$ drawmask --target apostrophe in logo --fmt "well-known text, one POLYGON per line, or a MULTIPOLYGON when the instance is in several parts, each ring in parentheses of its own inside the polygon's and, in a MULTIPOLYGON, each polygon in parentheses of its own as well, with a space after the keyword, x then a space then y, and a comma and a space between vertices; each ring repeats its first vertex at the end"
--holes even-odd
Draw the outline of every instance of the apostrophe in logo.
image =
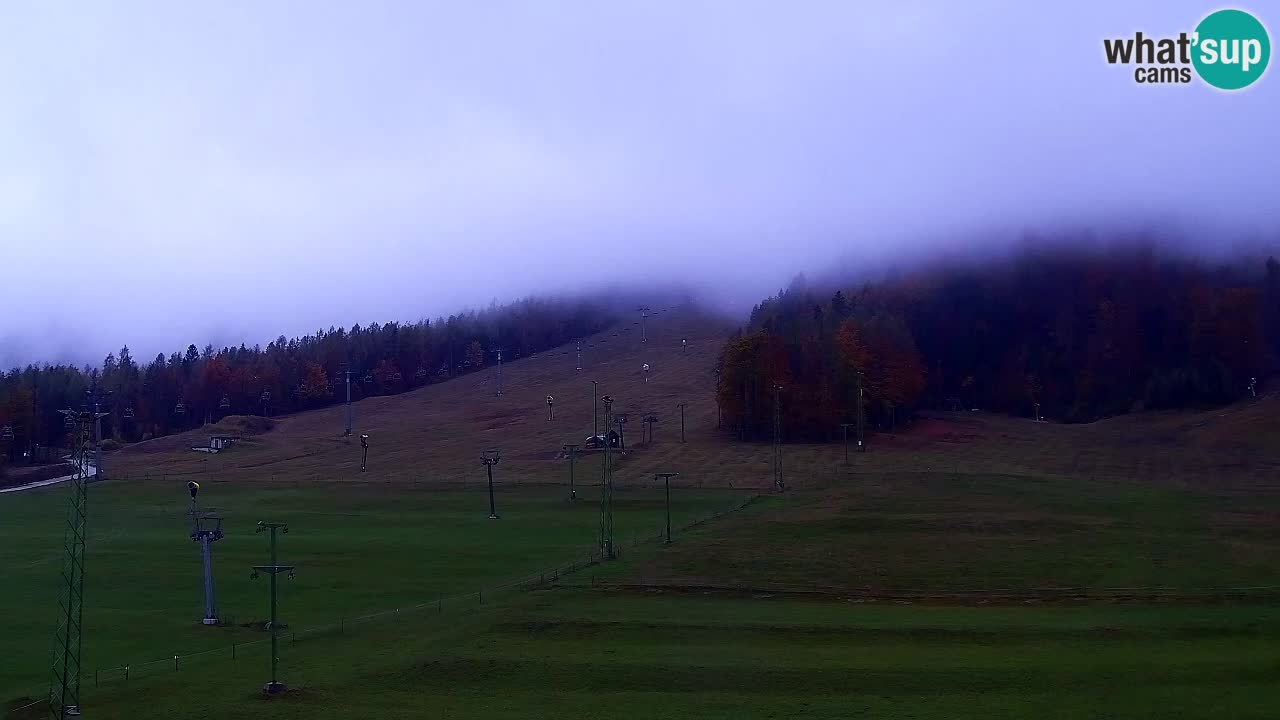
POLYGON ((1132 38, 1104 39, 1105 56, 1109 64, 1135 64, 1134 81, 1140 84, 1183 84, 1191 82, 1192 68, 1209 86, 1228 91, 1242 89, 1256 82, 1265 72, 1270 56, 1270 40, 1265 27, 1256 17, 1239 9, 1223 9, 1204 17, 1191 33, 1183 32, 1172 38, 1152 38, 1139 31, 1132 38))
POLYGON ((1270 41, 1266 29, 1256 17, 1242 10, 1228 9, 1214 12, 1202 20, 1196 28, 1193 42, 1197 47, 1192 56, 1196 71, 1207 84, 1223 90, 1238 90, 1250 85, 1260 78, 1265 71, 1270 58, 1270 41))

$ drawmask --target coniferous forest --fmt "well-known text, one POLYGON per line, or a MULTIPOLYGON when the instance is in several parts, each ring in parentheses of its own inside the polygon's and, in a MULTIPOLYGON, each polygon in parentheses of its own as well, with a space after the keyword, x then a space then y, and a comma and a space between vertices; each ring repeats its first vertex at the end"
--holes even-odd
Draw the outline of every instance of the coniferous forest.
POLYGON ((719 362, 718 396, 726 422, 744 439, 772 439, 775 385, 779 393, 783 433, 788 440, 827 440, 840 436, 840 424, 856 422, 858 386, 862 384, 864 419, 869 430, 894 428, 918 408, 979 409, 1030 417, 1037 409, 1048 420, 1076 422, 1145 409, 1196 408, 1223 404, 1261 392, 1280 355, 1280 263, 1276 260, 1215 264, 1159 253, 1145 246, 1116 249, 1026 251, 985 262, 893 273, 878 281, 852 286, 797 283, 756 306, 745 328, 726 343, 719 362))
POLYGON ((504 349, 504 360, 515 359, 595 333, 617 322, 618 314, 602 299, 530 299, 430 321, 378 324, 323 330, 296 338, 280 337, 263 347, 187 347, 184 351, 142 360, 134 358, 127 346, 107 356, 100 368, 63 365, 32 365, 0 375, 0 428, 8 428, 0 442, 5 458, 12 463, 34 448, 66 446, 66 434, 60 409, 81 407, 90 386, 106 394, 102 437, 128 443, 187 430, 232 414, 274 416, 345 401, 345 370, 352 369, 352 400, 374 395, 399 393, 486 367, 497 361, 493 350, 504 349))

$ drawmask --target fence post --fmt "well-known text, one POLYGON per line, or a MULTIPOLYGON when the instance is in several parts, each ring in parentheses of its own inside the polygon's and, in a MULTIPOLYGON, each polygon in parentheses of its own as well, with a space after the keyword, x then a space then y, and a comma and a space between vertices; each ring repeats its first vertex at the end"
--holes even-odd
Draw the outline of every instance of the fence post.
POLYGON ((344 618, 340 618, 340 634, 345 634, 345 620, 344 618))
POLYGON ((438 609, 438 614, 442 614, 443 609, 442 606, 442 599, 438 599, 437 603, 438 609))
POLYGON ((483 604, 483 596, 482 591, 478 591, 478 594, 479 604, 483 604))
POLYGON ((95 668, 94 678, 95 680, 95 688, 99 686, 99 670, 95 668))
POLYGON ((124 667, 124 678, 126 682, 130 679, 130 666, 126 664, 124 667))
POLYGON ((174 666, 175 672, 178 671, 179 667, 178 666, 179 656, 175 654, 173 657, 174 662, 174 666))
POLYGON ((234 661, 237 657, 237 649, 236 642, 233 640, 231 647, 231 656, 234 661))

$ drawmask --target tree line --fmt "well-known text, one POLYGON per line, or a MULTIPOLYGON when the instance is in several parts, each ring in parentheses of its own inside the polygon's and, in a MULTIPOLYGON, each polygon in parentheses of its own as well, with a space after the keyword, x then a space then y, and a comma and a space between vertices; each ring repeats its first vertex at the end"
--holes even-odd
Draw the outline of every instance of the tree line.
POLYGON ((601 299, 531 299, 414 323, 393 322, 324 330, 293 339, 282 336, 262 347, 188 347, 184 350, 143 362, 134 359, 127 346, 107 356, 100 367, 77 367, 66 365, 30 365, 0 375, 0 455, 14 463, 32 448, 66 445, 67 435, 60 409, 80 408, 90 387, 109 394, 103 404, 103 437, 129 443, 187 430, 231 414, 278 415, 345 402, 345 370, 352 370, 352 399, 402 392, 478 370, 496 361, 494 350, 504 350, 504 361, 519 358, 601 331, 616 322, 619 314, 601 299))
POLYGON ((747 325, 726 343, 719 360, 717 396, 727 423, 743 439, 771 439, 776 385, 785 437, 794 440, 827 440, 839 436, 841 423, 856 423, 860 387, 867 428, 890 429, 918 408, 987 410, 1075 423, 1143 409, 1201 408, 1223 404, 1258 393, 1280 357, 1280 263, 1275 259, 1214 263, 1158 252, 1147 245, 1120 248, 1024 250, 998 259, 900 272, 858 286, 810 286, 802 279, 756 306, 747 325))

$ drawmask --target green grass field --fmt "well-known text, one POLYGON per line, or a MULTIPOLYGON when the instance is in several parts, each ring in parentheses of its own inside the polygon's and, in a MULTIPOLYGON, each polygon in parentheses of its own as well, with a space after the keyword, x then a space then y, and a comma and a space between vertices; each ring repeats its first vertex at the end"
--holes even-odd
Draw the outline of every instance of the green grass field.
MULTIPOLYGON (((653 541, 624 549, 621 560, 580 570, 537 589, 455 597, 445 603, 284 639, 283 676, 293 689, 285 697, 266 699, 257 691, 267 674, 266 646, 241 644, 233 661, 226 635, 244 642, 265 637, 259 630, 200 628, 194 545, 182 539, 182 490, 154 484, 94 487, 96 542, 90 560, 88 667, 217 647, 207 655, 135 669, 127 683, 118 669, 85 686, 85 703, 97 718, 167 717, 278 718, 756 717, 1065 718, 1103 717, 1266 718, 1280 702, 1280 610, 1272 593, 1218 593, 1252 579, 1275 580, 1275 532, 1235 518, 1270 513, 1270 502, 1225 491, 1004 477, 904 476, 759 500, 744 509, 680 533, 671 547, 653 541), (1036 585, 1164 589, 1170 596, 1038 597, 1036 585), (995 578, 1018 591, 1013 599, 946 597, 995 578), (924 592, 919 599, 884 599, 894 593, 924 592), (1257 555, 1229 552, 1246 543, 1257 555)), ((594 542, 596 504, 568 504, 560 487, 502 488, 502 521, 488 522, 483 488, 440 491, 423 486, 207 487, 237 524, 219 548, 224 606, 261 619, 266 587, 249 581, 244 568, 262 558, 266 539, 248 532, 254 518, 278 515, 292 523, 282 551, 301 573, 285 587, 285 613, 296 629, 477 588, 579 557, 594 542)), ((7 685, 40 684, 49 625, 39 596, 22 595, 5 612, 31 620, 14 630, 23 650, 5 659, 7 685)), ((29 529, 26 541, 5 550, 5 567, 29 563, 8 585, 52 595, 56 537, 29 529)), ((661 505, 651 489, 618 493, 619 536, 651 535, 660 527, 661 505)), ((730 491, 678 491, 678 525, 743 499, 730 491)), ((33 528, 60 508, 60 492, 25 497, 22 515, 33 528)))
MULTIPOLYGON (((771 494, 771 446, 739 443, 715 428, 713 358, 725 335, 721 324, 674 312, 652 327, 650 344, 623 328, 595 337, 580 373, 568 348, 508 364, 504 397, 494 397, 490 372, 356 405, 357 426, 376 440, 371 468, 361 475, 356 444, 340 435, 341 407, 300 414, 218 456, 190 452, 206 429, 135 446, 108 462, 124 478, 91 488, 84 707, 92 718, 698 718, 1274 718, 1280 703, 1280 464, 1274 397, 1202 413, 1147 413, 1073 427, 977 413, 926 413, 902 433, 877 436, 845 466, 840 444, 786 445, 787 494, 771 494), (656 443, 640 446, 638 422, 628 427, 628 455, 617 462, 616 526, 623 557, 528 586, 511 581, 589 559, 597 535, 596 487, 584 487, 577 505, 565 502, 567 467, 556 451, 593 430, 592 379, 633 415, 653 409, 662 416, 656 443), (266 582, 249 580, 249 566, 266 562, 267 539, 251 531, 257 519, 287 520, 280 560, 299 566, 297 579, 284 581, 282 675, 291 691, 271 699, 258 692, 268 674, 266 582), (198 548, 187 537, 185 481, 192 477, 204 483, 203 501, 225 511, 228 537, 216 546, 220 606, 229 627, 202 627, 198 548), (768 493, 743 509, 678 532, 675 544, 627 542, 662 530, 662 492, 648 486, 657 470, 680 471, 673 494, 677 527, 768 493), (501 446, 499 521, 490 521, 478 450, 501 446), (676 404, 687 401, 687 443, 678 442, 676 404), (545 395, 557 397, 555 420, 546 420, 545 395), (647 383, 640 362, 656 368, 647 383)), ((26 704, 46 691, 66 488, 0 497, 0 708, 26 704)), ((596 462, 586 460, 577 477, 595 479, 596 462)), ((17 713, 17 718, 45 717, 43 706, 17 713)))
POLYGON ((944 606, 892 603, 857 603, 674 593, 629 594, 589 588, 589 579, 576 584, 511 596, 496 604, 385 621, 346 635, 304 639, 284 647, 284 676, 293 689, 284 696, 267 699, 256 690, 266 677, 266 652, 259 650, 125 683, 116 681, 86 692, 86 704, 97 718, 169 717, 272 718, 563 718, 742 717, 1065 718, 1271 718, 1280 699, 1280 609, 1269 605, 1151 606, 944 606))
MULTIPOLYGON (((498 486, 499 521, 489 520, 486 487, 443 490, 429 487, 342 484, 300 485, 204 483, 200 499, 224 513, 226 537, 214 546, 220 612, 234 621, 226 627, 201 626, 203 603, 198 546, 187 537, 187 495, 183 483, 108 483, 90 486, 89 549, 86 576, 84 667, 89 671, 132 664, 134 675, 154 669, 141 663, 265 638, 260 628, 242 627, 267 618, 267 580, 250 581, 250 565, 267 563, 267 536, 253 533, 256 520, 284 520, 291 532, 281 537, 281 562, 298 566, 296 580, 282 580, 283 617, 294 631, 492 588, 517 578, 585 559, 595 546, 598 529, 598 487, 582 486, 576 503, 567 502, 568 489, 555 486, 498 486)), ((0 699, 40 693, 46 684, 61 562, 61 531, 67 486, 4 497, 4 541, 0 546, 0 613, 5 652, 0 655, 0 699)), ((664 500, 657 489, 628 489, 615 492, 616 537, 622 540, 659 533, 664 523, 664 500)), ((673 496, 673 522, 678 525, 726 508, 744 496, 727 491, 684 490, 673 496)))
POLYGON ((1218 483, 1197 486, 1048 477, 931 472, 852 475, 841 484, 821 492, 791 494, 783 501, 745 511, 694 533, 695 542, 683 543, 632 570, 627 582, 722 587, 798 589, 873 595, 1011 594, 1035 597, 1079 589, 1093 593, 1132 590, 1137 594, 1219 595, 1243 588, 1271 587, 1280 598, 1280 484, 1243 490, 1218 483))

